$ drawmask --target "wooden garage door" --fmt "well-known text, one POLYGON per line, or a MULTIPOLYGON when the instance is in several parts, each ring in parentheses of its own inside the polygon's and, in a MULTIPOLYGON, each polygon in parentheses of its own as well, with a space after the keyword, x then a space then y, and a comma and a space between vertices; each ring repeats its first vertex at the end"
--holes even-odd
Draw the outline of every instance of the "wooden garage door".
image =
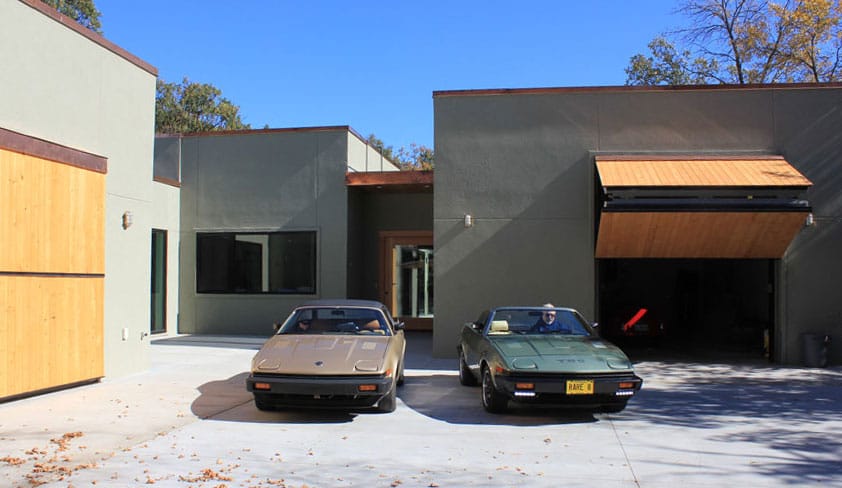
POLYGON ((695 156, 689 155, 665 157, 620 156, 597 156, 596 163, 604 198, 600 215, 595 256, 603 258, 780 258, 803 225, 810 210, 809 203, 800 197, 812 183, 781 156, 695 156))
POLYGON ((104 158, 65 148, 2 130, 0 137, 0 287, 0 398, 18 395, 99 378, 103 376, 104 210, 105 192, 104 158), (70 160, 71 164, 45 159, 39 153, 70 160))
POLYGON ((757 258, 777 259, 783 255, 793 238, 804 224, 806 214, 799 212, 602 212, 596 254, 600 258, 730 258, 740 259, 757 258))

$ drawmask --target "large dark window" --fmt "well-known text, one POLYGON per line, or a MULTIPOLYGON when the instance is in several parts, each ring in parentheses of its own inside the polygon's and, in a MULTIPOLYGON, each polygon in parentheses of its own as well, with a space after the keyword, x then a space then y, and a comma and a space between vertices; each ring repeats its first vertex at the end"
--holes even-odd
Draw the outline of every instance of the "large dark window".
POLYGON ((277 232, 273 233, 197 233, 197 293, 243 293, 316 294, 316 232, 277 232))

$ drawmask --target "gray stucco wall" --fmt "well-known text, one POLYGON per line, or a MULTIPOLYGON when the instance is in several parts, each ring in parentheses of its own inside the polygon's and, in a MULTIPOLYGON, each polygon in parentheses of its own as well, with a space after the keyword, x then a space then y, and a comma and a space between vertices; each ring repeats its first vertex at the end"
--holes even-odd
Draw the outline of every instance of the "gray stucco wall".
POLYGON ((345 182, 348 137, 346 130, 319 130, 315 131, 258 131, 233 134, 188 136, 182 139, 181 236, 181 280, 179 333, 269 335, 273 322, 283 319, 296 304, 309 299, 344 297, 346 293, 347 210, 347 192, 345 182), (311 295, 237 294, 196 294, 196 232, 266 232, 295 230, 317 231, 317 294, 311 295))
POLYGON ((842 265, 842 158, 842 86, 836 89, 776 91, 774 97, 775 117, 775 140, 782 153, 814 184, 806 194, 812 205, 815 225, 803 229, 790 246, 780 265, 781 289, 778 305, 782 318, 778 344, 781 361, 788 363, 799 363, 802 358, 802 333, 830 333, 834 337, 829 353, 831 364, 842 364, 842 265))
POLYGON ((27 5, 17 1, 0 1, 0 117, 0 127, 106 157, 109 161, 106 180, 104 330, 105 375, 115 377, 143 370, 148 366, 148 339, 142 335, 149 332, 150 248, 154 122, 155 75, 27 5), (121 226, 121 216, 126 210, 134 214, 134 225, 124 230, 121 226), (128 340, 122 340, 122 328, 129 329, 128 340))
POLYGON ((808 194, 818 219, 816 226, 800 233, 783 259, 778 278, 780 293, 777 322, 777 358, 787 362, 800 360, 799 333, 812 328, 842 330, 842 301, 838 300, 839 273, 820 275, 821 271, 842 268, 842 258, 832 245, 840 242, 840 175, 830 170, 842 151, 839 133, 841 87, 809 90, 792 88, 652 90, 608 89, 507 93, 439 94, 434 98, 436 154, 434 221, 436 253, 436 326, 433 351, 438 355, 453 355, 460 325, 485 308, 509 304, 538 304, 547 301, 579 308, 590 320, 595 314, 594 242, 596 190, 593 156, 602 153, 780 153, 816 184, 808 194), (472 214, 474 227, 464 227, 464 214, 472 214))
POLYGON ((544 96, 520 96, 440 97, 435 99, 435 131, 436 157, 434 211, 434 232, 436 267, 434 354, 442 356, 454 355, 460 327, 465 322, 474 320, 481 310, 496 306, 524 304, 539 305, 548 301, 578 308, 590 319, 594 315, 593 208, 593 170, 588 151, 597 144, 597 112, 594 107, 595 97, 544 96), (467 229, 463 223, 466 213, 472 216, 473 226, 467 229))

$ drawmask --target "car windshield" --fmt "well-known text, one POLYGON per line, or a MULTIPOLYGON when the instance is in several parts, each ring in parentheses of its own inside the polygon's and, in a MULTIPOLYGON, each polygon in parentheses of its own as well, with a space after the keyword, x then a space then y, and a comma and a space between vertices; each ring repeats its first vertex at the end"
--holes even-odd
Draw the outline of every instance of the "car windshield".
POLYGON ((371 335, 391 335, 389 327, 383 314, 379 310, 373 309, 349 307, 327 307, 321 308, 315 307, 313 308, 302 308, 294 311, 279 330, 278 334, 284 335, 295 334, 312 334, 355 335, 360 334, 371 335))
POLYGON ((536 308, 506 308, 494 310, 486 327, 486 333, 490 335, 523 334, 556 334, 582 336, 589 336, 595 333, 579 313, 571 309, 557 308, 536 308))

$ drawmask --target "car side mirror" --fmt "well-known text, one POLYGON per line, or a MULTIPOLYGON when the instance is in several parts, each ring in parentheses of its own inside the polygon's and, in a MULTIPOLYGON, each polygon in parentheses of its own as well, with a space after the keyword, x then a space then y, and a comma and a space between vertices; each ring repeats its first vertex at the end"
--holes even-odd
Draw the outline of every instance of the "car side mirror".
POLYGON ((273 323, 273 329, 276 333, 280 330, 281 326, 281 324, 276 322, 277 323, 273 323))
POLYGON ((405 323, 403 322, 395 322, 394 326, 395 330, 404 330, 405 328, 405 323))
POLYGON ((597 322, 592 322, 591 325, 592 328, 596 328, 595 329, 599 327, 599 323, 597 322))

